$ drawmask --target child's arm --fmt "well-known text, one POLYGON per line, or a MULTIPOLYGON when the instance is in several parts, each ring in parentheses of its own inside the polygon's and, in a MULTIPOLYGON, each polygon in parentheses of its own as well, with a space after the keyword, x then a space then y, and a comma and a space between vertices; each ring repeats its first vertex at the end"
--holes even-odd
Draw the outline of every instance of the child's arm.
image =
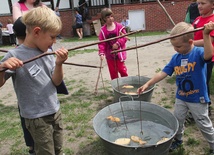
POLYGON ((202 39, 198 40, 194 40, 194 45, 199 47, 203 47, 204 45, 204 40, 202 39))
POLYGON ((16 3, 14 4, 12 10, 13 8, 13 21, 15 22, 18 18, 22 16, 22 12, 20 7, 19 5, 18 7, 19 3, 16 3))
POLYGON ((211 31, 214 30, 214 23, 212 22, 210 22, 204 25, 205 28, 203 32, 204 48, 204 59, 206 60, 210 60, 212 57, 213 53, 213 49, 212 40, 210 34, 211 31))
MULTIPOLYGON (((126 38, 128 37, 123 37, 116 40, 118 41, 114 44, 112 49, 115 50, 116 50, 120 47, 124 47, 122 46, 125 45, 128 39, 126 38)), ((119 34, 119 35, 123 34, 127 34, 126 33, 125 27, 119 34)))
MULTIPOLYGON (((106 42, 103 42, 98 44, 99 56, 100 56, 100 58, 102 60, 104 59, 105 52, 104 52, 105 51, 105 47, 106 47, 106 42)), ((100 34, 99 34, 98 38, 101 41, 105 39, 103 36, 102 32, 100 32, 100 34)), ((102 31, 102 30, 101 30, 102 31)))
POLYGON ((56 56, 56 64, 54 72, 52 78, 52 80, 55 85, 56 86, 57 86, 62 82, 63 78, 63 69, 62 64, 67 60, 68 56, 68 50, 64 49, 66 48, 62 48, 60 49, 55 52, 56 56))
MULTIPOLYGON (((6 68, 12 70, 14 70, 18 68, 23 66, 23 62, 20 60, 14 57, 12 57, 8 59, 3 62, 0 63, 0 68, 1 70, 6 68)), ((5 73, 5 71, 1 71, 3 72, 0 72, 0 87, 2 87, 6 81, 4 77, 5 73)))
POLYGON ((158 73, 151 79, 146 83, 139 88, 138 89, 137 91, 138 93, 139 94, 144 91, 150 86, 162 80, 166 77, 167 77, 167 74, 164 72, 162 71, 158 73))

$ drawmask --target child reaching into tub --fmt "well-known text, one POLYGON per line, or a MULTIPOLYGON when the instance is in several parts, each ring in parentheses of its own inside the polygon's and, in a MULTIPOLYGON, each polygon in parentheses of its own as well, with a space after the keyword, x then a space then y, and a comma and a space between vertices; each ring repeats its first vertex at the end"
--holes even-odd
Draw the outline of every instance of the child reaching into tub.
MULTIPOLYGON (((113 40, 106 42, 99 43, 98 46, 99 50, 99 54, 101 61, 104 59, 104 55, 105 56, 107 63, 111 79, 114 80, 112 79, 118 78, 118 72, 120 73, 121 77, 123 77, 128 76, 127 69, 127 68, 125 65, 126 55, 126 51, 118 53, 119 54, 112 54, 110 53, 114 50, 125 49, 126 47, 127 38, 126 37, 122 37, 124 38, 121 38, 113 40)), ((102 26, 100 30, 99 39, 100 41, 111 38, 116 37, 122 34, 125 34, 126 32, 125 27, 120 24, 121 23, 114 22, 114 19, 112 10, 108 8, 104 8, 101 12, 101 17, 102 19, 105 23, 103 27, 102 26)))
MULTIPOLYGON (((208 107, 209 99, 207 91, 206 78, 206 63, 211 62, 212 56, 213 47, 211 41, 210 33, 214 28, 214 21, 209 23, 205 24, 205 28, 203 32, 204 42, 204 47, 198 47, 194 46, 193 41, 194 33, 189 33, 179 37, 174 38, 170 40, 172 45, 177 53, 173 55, 170 61, 164 68, 161 72, 158 73, 151 79, 137 90, 139 94, 144 91, 150 86, 164 79, 168 75, 170 76, 174 73, 176 76, 176 83, 177 87, 176 98, 174 108, 174 114, 179 122, 179 126, 178 131, 175 136, 172 144, 170 148, 170 152, 176 149, 182 144, 182 136, 184 132, 184 126, 185 118, 189 109, 195 121, 200 130, 205 138, 208 142, 210 147, 210 153, 214 155, 214 129, 211 121, 208 115, 208 107)), ((189 24, 184 22, 180 22, 173 28, 170 35, 174 35, 189 31, 194 30, 193 26, 189 24)))

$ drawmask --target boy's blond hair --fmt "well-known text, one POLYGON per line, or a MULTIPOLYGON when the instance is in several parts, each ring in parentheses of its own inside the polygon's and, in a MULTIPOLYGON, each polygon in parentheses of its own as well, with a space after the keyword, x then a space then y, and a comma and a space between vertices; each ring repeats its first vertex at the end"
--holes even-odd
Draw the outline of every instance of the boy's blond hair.
POLYGON ((54 12, 54 11, 49 8, 45 6, 41 6, 33 9, 27 13, 23 15, 22 20, 22 21, 26 26, 27 32, 29 32, 35 27, 40 27, 43 32, 47 32, 48 31, 56 33, 60 32, 62 28, 62 23, 60 19, 54 12))
MULTIPOLYGON (((179 22, 179 23, 175 25, 173 29, 171 30, 170 35, 171 36, 179 34, 190 31, 194 30, 194 28, 191 24, 184 22, 179 22)), ((194 32, 183 35, 179 37, 173 38, 172 40, 174 39, 181 38, 183 41, 184 42, 190 41, 189 40, 194 38, 194 33, 192 33, 194 32)))
POLYGON ((112 10, 109 8, 104 8, 103 10, 102 8, 101 14, 101 18, 104 22, 105 21, 105 17, 109 16, 113 14, 112 10))

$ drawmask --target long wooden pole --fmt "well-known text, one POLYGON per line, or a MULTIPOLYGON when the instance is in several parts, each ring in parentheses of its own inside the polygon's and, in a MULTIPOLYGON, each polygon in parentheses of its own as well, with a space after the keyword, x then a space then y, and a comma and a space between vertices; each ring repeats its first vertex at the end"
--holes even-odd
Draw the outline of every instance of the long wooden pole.
MULTIPOLYGON (((69 51, 78 49, 94 45, 105 42, 113 40, 120 38, 125 37, 129 35, 141 32, 143 30, 136 30, 138 31, 134 31, 129 33, 123 34, 119 36, 115 37, 100 41, 84 45, 75 47, 74 48, 66 49, 69 51)), ((43 53, 37 56, 23 62, 24 64, 27 63, 28 63, 42 57, 48 55, 52 55, 56 53, 53 52, 47 52, 43 53)), ((71 65, 82 66, 86 67, 101 68, 97 66, 93 66, 85 65, 77 64, 69 63, 71 65)), ((6 50, 0 49, 0 52, 7 52, 6 50)), ((0 72, 8 70, 6 69, 2 69, 4 70, 0 70, 0 72)), ((68 64, 67 62, 66 64, 68 64)))
POLYGON ((175 24, 168 12, 167 12, 165 8, 161 3, 159 0, 156 1, 158 2, 160 6, 168 17, 173 25, 175 25, 175 24))
MULTIPOLYGON (((70 51, 83 48, 86 47, 87 47, 98 44, 109 41, 117 39, 128 36, 129 35, 131 35, 137 33, 142 32, 142 30, 136 30, 138 31, 133 31, 128 33, 119 35, 119 36, 107 39, 100 41, 99 41, 92 43, 79 46, 77 46, 66 50, 70 51)), ((0 49, 0 52, 8 52, 6 50, 0 49)), ((127 38, 128 40, 130 39, 128 38, 127 38)))
MULTIPOLYGON (((39 55, 25 61, 23 61, 23 64, 25 64, 33 61, 40 58, 48 55, 52 55, 56 53, 54 52, 46 52, 44 53, 43 53, 39 55)), ((100 66, 96 66, 88 65, 78 64, 65 62, 62 64, 72 65, 85 67, 100 68, 100 66)), ((8 70, 8 68, 5 68, 1 70, 0 71, 1 72, 8 70)))
POLYGON ((113 51, 110 53, 112 54, 116 53, 130 50, 143 47, 154 44, 164 41, 170 39, 178 37, 186 34, 191 33, 205 29, 203 28, 205 27, 202 27, 195 29, 191 31, 185 32, 175 35, 171 36, 158 40, 144 44, 137 46, 131 47, 124 49, 113 51))
POLYGON ((142 32, 142 30, 136 30, 138 31, 133 31, 129 33, 123 34, 116 37, 111 38, 100 41, 99 41, 92 43, 84 45, 79 46, 72 48, 68 49, 68 51, 74 50, 86 47, 98 44, 109 41, 117 39, 130 35, 137 33, 142 32))
POLYGON ((95 92, 93 93, 97 94, 98 87, 98 83, 101 75, 102 61, 104 60, 100 60, 100 67, 98 75, 96 84, 95 88, 95 92))

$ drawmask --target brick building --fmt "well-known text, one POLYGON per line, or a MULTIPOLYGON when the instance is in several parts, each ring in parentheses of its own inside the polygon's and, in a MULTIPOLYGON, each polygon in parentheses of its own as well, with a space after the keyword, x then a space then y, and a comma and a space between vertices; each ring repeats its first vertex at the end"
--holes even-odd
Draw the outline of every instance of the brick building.
MULTIPOLYGON (((108 7, 110 6, 114 14, 115 21, 121 22, 120 21, 122 20, 122 16, 124 15, 128 15, 133 11, 140 10, 138 11, 143 11, 145 20, 144 23, 144 31, 165 31, 172 28, 174 26, 170 19, 167 15, 164 10, 165 9, 175 24, 179 22, 184 21, 186 10, 191 1, 181 0, 175 0, 161 1, 162 6, 163 4, 164 9, 161 7, 157 1, 150 1, 142 2, 142 0, 138 1, 134 1, 134 3, 117 3, 109 5, 109 4, 108 3, 108 7)), ((60 9, 61 19, 63 24, 63 28, 61 34, 64 37, 71 37, 74 35, 73 32, 72 25, 74 25, 74 7, 69 8, 71 9, 60 9)), ((107 7, 102 5, 100 6, 90 6, 89 4, 89 11, 95 10, 95 9, 99 8, 99 9, 96 14, 91 15, 92 19, 87 21, 93 27, 92 21, 100 18, 99 11, 100 13, 101 8, 105 7, 107 7)), ((9 15, 4 15, 0 16, 0 21, 4 24, 2 25, 6 25, 8 17, 12 19, 12 14, 7 14, 9 15)), ((124 2, 124 0, 120 0, 120 2, 124 2)), ((138 21, 133 21, 136 22, 138 21)))

